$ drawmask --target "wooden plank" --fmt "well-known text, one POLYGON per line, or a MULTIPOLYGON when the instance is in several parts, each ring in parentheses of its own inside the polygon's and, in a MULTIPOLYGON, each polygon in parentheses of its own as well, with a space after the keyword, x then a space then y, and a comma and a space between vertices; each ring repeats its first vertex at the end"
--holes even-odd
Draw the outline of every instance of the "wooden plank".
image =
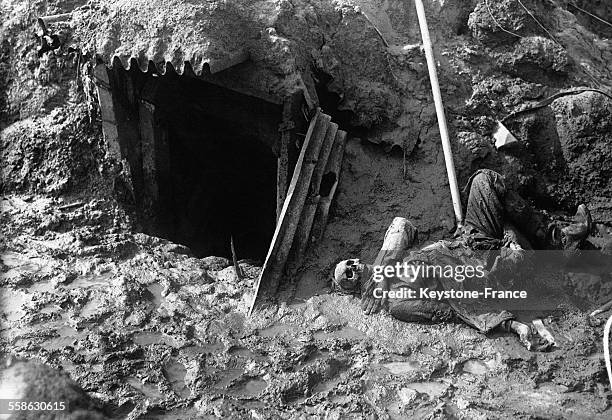
POLYGON ((109 75, 106 65, 101 63, 95 66, 94 71, 94 78, 97 91, 101 115, 103 136, 108 146, 109 154, 119 162, 123 156, 122 154, 116 120, 109 75))
POLYGON ((321 198, 316 211, 314 220, 314 224, 311 235, 311 243, 317 243, 322 239, 329 216, 329 210, 339 182, 347 135, 345 131, 339 130, 336 137, 332 151, 328 160, 324 174, 335 174, 335 180, 327 196, 321 198))
POLYGON ((317 160, 311 181, 308 195, 296 232, 292 247, 290 258, 290 268, 289 272, 291 276, 299 269, 307 249, 315 215, 320 199, 319 191, 320 185, 338 130, 338 125, 335 123, 330 123, 327 130, 320 154, 317 160))
POLYGON ((289 188, 273 238, 260 275, 255 286, 255 293, 249 311, 249 316, 257 304, 276 291, 287 260, 288 255, 307 195, 315 165, 325 136, 325 132, 330 121, 330 117, 324 114, 318 109, 310 124, 289 188))
POLYGON ((153 222, 152 218, 157 214, 156 209, 159 199, 159 193, 157 177, 156 138, 155 109, 154 105, 144 100, 140 100, 139 107, 139 127, 141 143, 142 166, 143 180, 143 208, 145 217, 149 222, 153 222))
POLYGON ((283 105, 283 116, 281 126, 279 130, 281 134, 278 152, 277 165, 277 207, 276 214, 278 223, 289 185, 289 144, 291 136, 290 125, 292 122, 292 96, 288 97, 283 105))

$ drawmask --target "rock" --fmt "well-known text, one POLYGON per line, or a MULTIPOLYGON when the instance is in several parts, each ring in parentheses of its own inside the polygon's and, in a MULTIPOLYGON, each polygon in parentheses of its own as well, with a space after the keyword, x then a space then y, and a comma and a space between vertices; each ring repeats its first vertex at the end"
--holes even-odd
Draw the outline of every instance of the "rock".
POLYGON ((213 256, 209 256, 201 259, 201 261, 206 270, 211 271, 219 271, 224 269, 230 266, 230 261, 226 258, 213 256))
POLYGON ((163 252, 179 254, 180 255, 188 255, 188 256, 192 255, 192 253, 190 249, 186 246, 179 244, 172 243, 168 243, 162 247, 163 252))
POLYGON ((554 74, 564 74, 568 72, 570 65, 570 60, 566 50, 557 43, 549 39, 537 36, 523 38, 517 43, 512 51, 501 55, 498 64, 501 70, 518 75, 524 79, 537 81, 542 79, 542 72, 554 74))
MULTIPOLYGON (((13 399, 25 399, 29 401, 41 401, 65 404, 68 415, 62 418, 71 419, 82 419, 101 420, 106 418, 97 408, 96 404, 79 385, 70 378, 67 374, 39 363, 14 359, 10 359, 0 375, 0 394, 2 398, 13 399)), ((40 413, 31 412, 20 418, 29 419, 39 418, 40 413)))

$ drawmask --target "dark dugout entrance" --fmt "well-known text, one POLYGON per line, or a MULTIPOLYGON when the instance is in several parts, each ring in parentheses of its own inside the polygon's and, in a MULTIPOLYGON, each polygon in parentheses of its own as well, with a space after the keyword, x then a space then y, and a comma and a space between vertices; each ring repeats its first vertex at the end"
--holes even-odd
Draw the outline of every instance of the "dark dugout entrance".
POLYGON ((277 217, 282 206, 297 158, 300 144, 308 124, 303 97, 299 92, 280 99, 243 89, 229 88, 224 81, 232 80, 231 67, 218 76, 207 73, 197 76, 187 68, 181 76, 169 65, 163 75, 152 71, 142 72, 134 62, 127 71, 117 59, 110 69, 103 65, 96 66, 96 73, 105 135, 112 147, 115 135, 115 153, 128 163, 134 200, 145 232, 188 246, 197 257, 212 255, 231 257, 230 238, 233 238, 238 258, 250 258, 263 262, 274 233, 277 217))
POLYGON ((181 78, 177 81, 183 98, 181 102, 169 101, 160 103, 159 108, 164 110, 169 152, 169 177, 160 181, 165 183, 164 188, 170 194, 159 209, 158 227, 164 227, 160 235, 189 246, 197 256, 231 256, 230 239, 233 235, 236 252, 240 257, 263 260, 273 235, 276 220, 277 168, 277 157, 273 151, 274 143, 263 131, 247 123, 237 122, 231 117, 239 112, 248 112, 265 126, 278 127, 280 113, 276 106, 249 96, 238 94, 196 79, 181 78), (225 112, 210 112, 208 107, 222 108, 222 104, 230 109, 225 112))

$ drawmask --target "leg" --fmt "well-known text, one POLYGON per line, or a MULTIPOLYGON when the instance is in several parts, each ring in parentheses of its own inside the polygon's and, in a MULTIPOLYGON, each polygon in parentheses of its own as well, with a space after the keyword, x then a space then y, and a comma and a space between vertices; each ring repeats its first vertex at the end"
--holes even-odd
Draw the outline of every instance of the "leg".
POLYGON ((515 191, 507 190, 502 176, 494 171, 488 169, 484 169, 476 172, 468 181, 469 193, 465 222, 468 228, 474 228, 480 233, 495 239, 502 239, 504 235, 504 222, 505 216, 531 241, 539 246, 544 244, 547 222, 546 216, 535 209, 515 191))
MULTIPOLYGON (((407 250, 412 246, 416 239, 417 235, 417 229, 407 219, 400 217, 396 217, 388 228, 384 238, 383 245, 374 263, 374 266, 389 266, 402 261, 407 250)), ((373 290, 378 287, 384 290, 389 290, 390 286, 389 279, 385 278, 379 283, 375 283, 372 276, 362 282, 362 308, 367 315, 378 311, 381 306, 386 306, 388 300, 374 298, 373 294, 373 290)))
POLYGON ((492 170, 484 169, 476 172, 470 179, 466 188, 469 188, 469 193, 465 220, 465 224, 468 229, 472 228, 477 230, 481 234, 494 239, 503 239, 504 213, 504 207, 503 202, 506 192, 505 185, 502 176, 492 170))
POLYGON ((545 246, 547 218, 543 212, 539 212, 517 193, 511 190, 507 192, 504 202, 506 213, 511 222, 533 243, 539 248, 545 246))
POLYGON ((391 304, 389 311, 392 316, 400 321, 409 322, 429 323, 448 322, 453 322, 457 320, 455 313, 449 305, 443 302, 423 300, 405 300, 391 304))
POLYGON ((385 234, 383 244, 373 265, 389 265, 398 261, 402 261, 404 252, 412 246, 416 240, 418 233, 416 228, 411 222, 404 218, 400 217, 395 217, 385 234))

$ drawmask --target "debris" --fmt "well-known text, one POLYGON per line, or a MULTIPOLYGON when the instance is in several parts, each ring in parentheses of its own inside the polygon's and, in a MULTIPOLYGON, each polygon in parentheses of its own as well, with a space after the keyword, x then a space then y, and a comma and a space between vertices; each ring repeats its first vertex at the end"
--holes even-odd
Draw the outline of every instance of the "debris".
POLYGON ((73 208, 82 206, 86 203, 82 202, 75 202, 73 203, 72 203, 60 206, 58 209, 63 211, 64 210, 72 209, 73 208))
POLYGON ((498 149, 509 145, 518 142, 516 138, 502 123, 498 121, 496 128, 493 134, 493 138, 495 139, 495 147, 498 149))
POLYGON ((36 34, 39 40, 40 44, 37 50, 38 57, 42 57, 45 53, 56 49, 61 46, 61 42, 57 34, 50 34, 43 19, 39 18, 37 21, 38 28, 36 34))
POLYGON ((534 319, 532 322, 536 329, 539 335, 551 346, 556 346, 556 344, 555 340, 553 336, 550 332, 544 325, 541 319, 534 319))
POLYGON ((236 254, 234 243, 233 235, 231 236, 230 237, 230 242, 232 257, 233 262, 237 278, 241 282, 244 276, 240 267, 238 261, 236 254))
POLYGON ((595 317, 602 313, 603 313, 611 309, 612 307, 612 300, 611 300, 600 307, 589 314, 590 317, 595 317))

